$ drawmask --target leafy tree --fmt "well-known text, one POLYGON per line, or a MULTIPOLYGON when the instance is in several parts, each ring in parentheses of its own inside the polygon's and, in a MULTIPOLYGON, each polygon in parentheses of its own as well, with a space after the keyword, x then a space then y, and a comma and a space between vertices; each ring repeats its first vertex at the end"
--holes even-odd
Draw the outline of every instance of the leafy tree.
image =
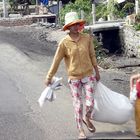
POLYGON ((102 18, 106 19, 107 17, 108 12, 107 14, 107 8, 106 4, 104 4, 100 3, 102 4, 97 4, 96 7, 96 19, 99 20, 97 19, 102 18))
POLYGON ((132 14, 134 10, 135 4, 131 2, 127 2, 122 9, 125 13, 130 14, 132 14))

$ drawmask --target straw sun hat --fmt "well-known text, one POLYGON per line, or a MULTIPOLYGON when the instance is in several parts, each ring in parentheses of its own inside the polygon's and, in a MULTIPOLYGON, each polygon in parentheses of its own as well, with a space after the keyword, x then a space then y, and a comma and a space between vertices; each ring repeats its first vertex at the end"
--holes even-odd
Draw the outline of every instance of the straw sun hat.
POLYGON ((64 24, 63 29, 64 31, 68 29, 68 27, 69 27, 77 23, 79 23, 82 27, 83 23, 84 25, 86 21, 82 19, 79 19, 78 14, 75 12, 70 12, 66 14, 65 17, 65 26, 64 24))

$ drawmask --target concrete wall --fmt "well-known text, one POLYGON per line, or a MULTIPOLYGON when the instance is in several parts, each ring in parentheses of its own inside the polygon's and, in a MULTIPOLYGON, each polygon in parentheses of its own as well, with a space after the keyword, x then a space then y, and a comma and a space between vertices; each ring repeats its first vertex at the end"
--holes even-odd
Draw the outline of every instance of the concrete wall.
POLYGON ((48 23, 46 22, 52 23, 56 23, 56 16, 55 14, 49 15, 34 15, 21 17, 20 15, 12 14, 11 17, 7 18, 0 18, 0 26, 4 26, 8 27, 13 26, 19 26, 30 25, 34 23, 36 23, 42 21, 48 23))
POLYGON ((135 31, 132 27, 132 26, 125 25, 120 31, 121 41, 124 51, 125 55, 129 57, 134 57, 132 56, 140 58, 140 31, 135 31))
POLYGON ((0 26, 4 26, 8 27, 13 26, 20 26, 29 25, 33 24, 34 20, 31 18, 10 18, 2 19, 1 17, 0 22, 0 26))

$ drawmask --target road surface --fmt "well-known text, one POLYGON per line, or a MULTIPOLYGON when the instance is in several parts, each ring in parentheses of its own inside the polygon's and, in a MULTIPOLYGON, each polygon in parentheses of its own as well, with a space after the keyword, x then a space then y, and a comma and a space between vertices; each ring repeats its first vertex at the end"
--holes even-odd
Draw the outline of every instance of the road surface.
MULTIPOLYGON (((72 101, 69 89, 68 90, 66 79, 67 79, 66 74, 64 70, 64 63, 61 64, 58 71, 57 76, 62 76, 64 77, 62 89, 55 92, 57 97, 54 102, 46 102, 42 109, 40 108, 37 101, 42 91, 44 90, 45 86, 43 82, 47 71, 49 69, 56 47, 56 42, 52 42, 49 40, 45 40, 46 37, 44 33, 47 29, 42 28, 24 27, 13 27, 9 28, 0 28, 0 90, 0 130, 0 140, 64 140, 76 140, 78 132, 77 133, 76 125, 74 119, 72 101)), ((94 122, 97 131, 93 134, 89 132, 85 126, 85 130, 89 139, 121 139, 126 138, 128 139, 137 138, 134 133, 135 127, 133 119, 125 124, 121 125, 116 125, 98 122, 94 122)), ((128 78, 122 80, 125 82, 122 84, 127 85, 122 87, 118 89, 119 84, 122 85, 120 80, 117 85, 112 79, 121 77, 125 73, 121 72, 111 71, 101 71, 102 81, 106 83, 110 87, 114 90, 120 92, 124 92, 125 88, 128 91, 128 78)))

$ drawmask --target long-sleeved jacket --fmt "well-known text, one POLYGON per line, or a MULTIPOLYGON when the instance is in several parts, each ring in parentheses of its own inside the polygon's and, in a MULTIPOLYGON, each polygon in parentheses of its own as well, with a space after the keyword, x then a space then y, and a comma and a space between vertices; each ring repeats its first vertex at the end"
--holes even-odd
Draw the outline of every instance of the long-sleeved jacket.
POLYGON ((69 34, 64 38, 61 40, 55 54, 50 70, 49 70, 47 75, 47 79, 51 80, 54 75, 55 74, 62 59, 64 58, 68 74, 70 80, 71 79, 80 79, 93 74, 94 70, 93 66, 97 66, 95 52, 92 39, 89 34, 86 34, 80 33, 80 37, 78 41, 77 42, 73 41, 69 34))

